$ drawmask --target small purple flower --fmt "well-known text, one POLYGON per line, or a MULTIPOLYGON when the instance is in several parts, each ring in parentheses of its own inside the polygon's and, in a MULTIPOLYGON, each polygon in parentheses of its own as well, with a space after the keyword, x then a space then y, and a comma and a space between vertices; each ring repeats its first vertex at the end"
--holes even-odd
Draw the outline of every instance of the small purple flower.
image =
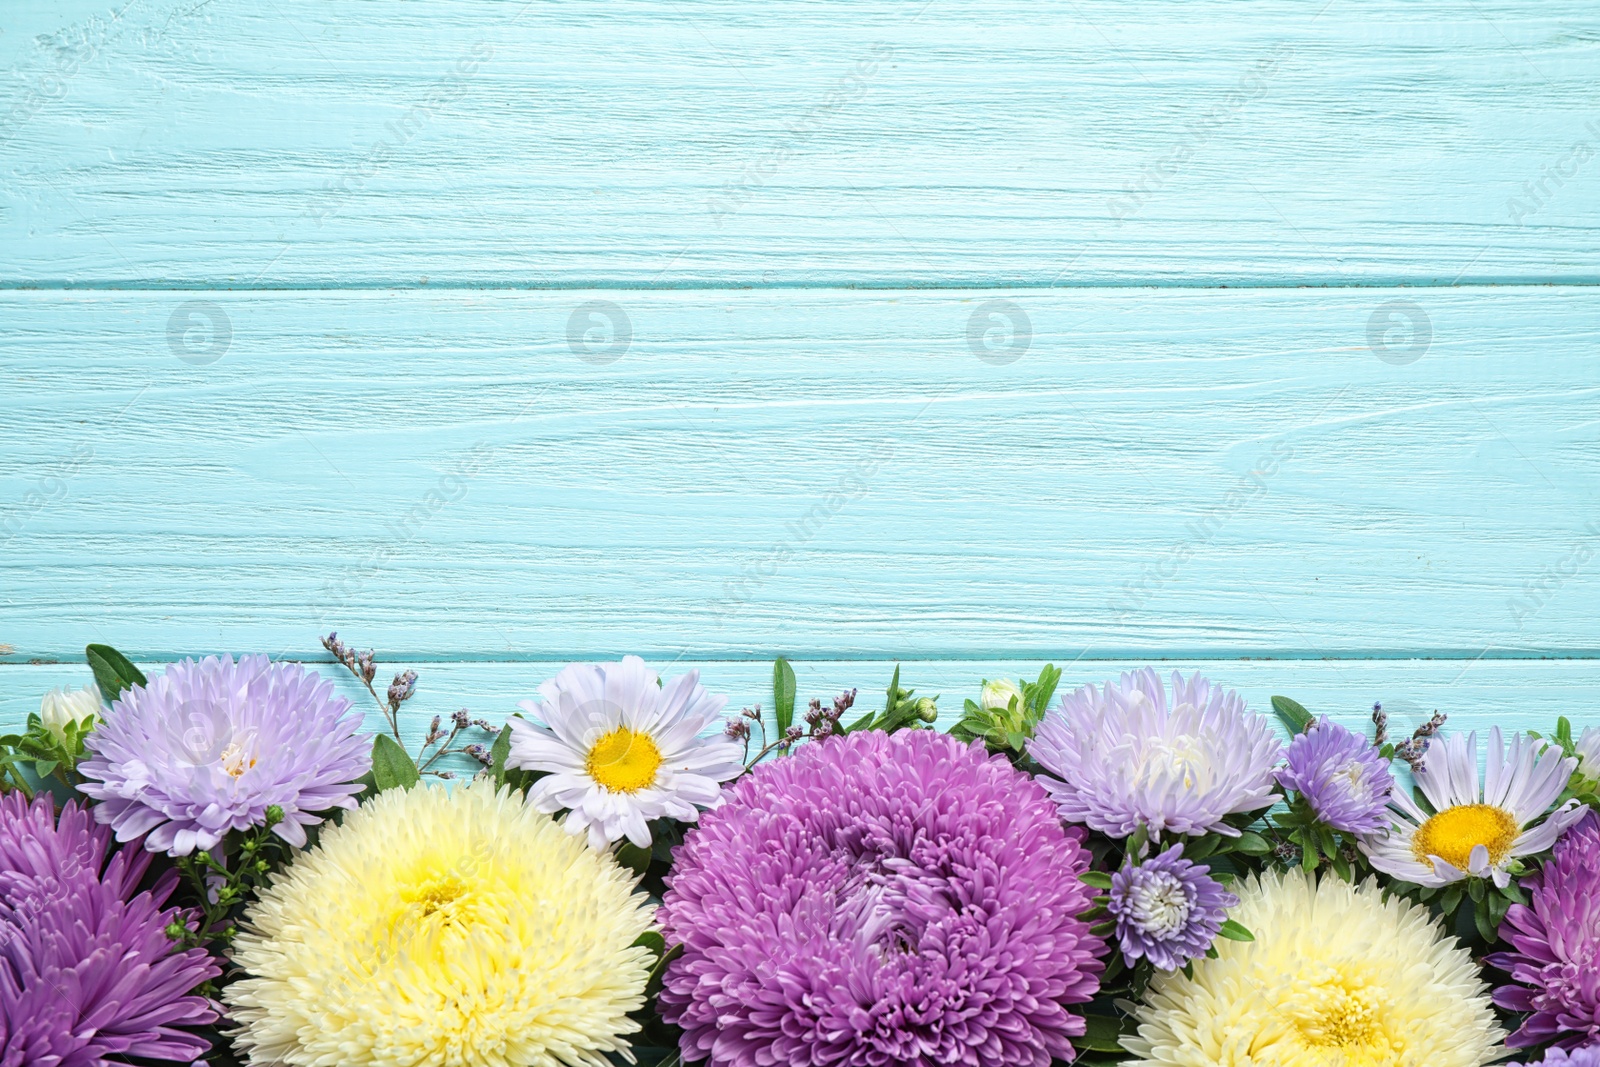
POLYGON ((183 660, 121 695, 84 742, 91 756, 78 768, 87 780, 79 790, 98 801, 95 818, 114 826, 118 842, 129 842, 147 834, 145 848, 178 856, 214 848, 228 832, 264 825, 267 808, 277 805, 284 814, 272 831, 296 848, 306 845, 305 827, 319 823, 330 808, 355 808, 360 778, 370 766, 370 738, 358 732, 362 718, 326 679, 293 663, 271 663, 264 655, 183 660))
POLYGON ((1115 918, 1117 939, 1129 966, 1145 957, 1160 970, 1175 971, 1187 961, 1205 955, 1226 919, 1226 910, 1237 905, 1239 900, 1209 876, 1209 867, 1182 858, 1182 845, 1177 845, 1135 866, 1125 867, 1113 874, 1108 910, 1115 918))
POLYGON ((1318 818, 1332 829, 1353 833, 1378 833, 1388 825, 1386 807, 1394 780, 1381 754, 1362 737, 1324 717, 1293 739, 1287 750, 1286 765, 1275 774, 1281 785, 1302 795, 1318 818))
POLYGON ((16 791, 0 797, 0 1064, 93 1067, 132 1059, 190 1064, 208 1050, 210 1044, 190 1030, 217 1020, 211 1002, 190 992, 202 982, 220 975, 220 967, 202 948, 183 949, 165 932, 170 924, 184 921, 180 911, 161 907, 176 886, 177 874, 169 872, 139 891, 151 858, 139 850, 118 850, 106 861, 111 830, 96 826, 87 811, 70 801, 58 816, 47 793, 30 802, 16 791))
POLYGON ((1507 1064, 1503 1067, 1600 1067, 1600 1044, 1571 1050, 1562 1049, 1558 1047, 1547 1050, 1544 1058, 1539 1061, 1529 1061, 1525 1064, 1507 1064))
POLYGON ((1485 962, 1510 974, 1513 984, 1496 988, 1492 999, 1502 1008, 1529 1015, 1505 1043, 1512 1048, 1526 1048, 1553 1041, 1566 1048, 1600 1042, 1600 824, 1591 812, 1559 841, 1550 860, 1539 873, 1521 882, 1530 895, 1529 905, 1511 904, 1499 934, 1514 950, 1488 955, 1485 962))

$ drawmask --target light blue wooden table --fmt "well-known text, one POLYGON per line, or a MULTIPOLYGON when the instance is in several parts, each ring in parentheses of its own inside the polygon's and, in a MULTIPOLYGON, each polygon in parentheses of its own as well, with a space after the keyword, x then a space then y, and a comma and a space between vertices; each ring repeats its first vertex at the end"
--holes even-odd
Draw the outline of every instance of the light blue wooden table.
POLYGON ((0 23, 0 720, 19 721, 50 685, 88 680, 83 644, 106 641, 149 663, 218 650, 313 658, 327 629, 423 672, 417 715, 464 705, 498 719, 563 661, 638 652, 669 672, 695 666, 736 704, 766 700, 772 654, 795 659, 803 697, 882 687, 897 657, 907 682, 956 710, 982 679, 1057 662, 1074 685, 1153 659, 1205 670, 1262 706, 1274 691, 1353 719, 1379 699, 1405 724, 1442 709, 1462 724, 1547 725, 1558 713, 1600 721, 1600 9, 1590 0, 833 0, 434 0, 9 0, 0 23))

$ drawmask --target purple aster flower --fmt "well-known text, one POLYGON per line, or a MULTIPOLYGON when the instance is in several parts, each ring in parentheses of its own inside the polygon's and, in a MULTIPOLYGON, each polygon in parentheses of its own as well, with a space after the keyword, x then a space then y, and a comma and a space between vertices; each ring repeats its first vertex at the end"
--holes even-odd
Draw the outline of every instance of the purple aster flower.
POLYGON ((96 826, 86 811, 69 801, 57 819, 51 798, 43 793, 31 803, 16 791, 0 797, 0 1064, 11 1066, 96 1067, 125 1058, 190 1063, 209 1050, 209 1043, 186 1028, 211 1024, 218 1017, 210 1001, 188 993, 221 970, 204 949, 181 949, 165 932, 169 924, 183 919, 177 909, 161 909, 176 884, 176 874, 166 874, 149 890, 138 892, 151 856, 138 850, 117 850, 106 863, 110 829, 96 826))
POLYGON ((325 678, 294 663, 271 663, 265 656, 244 656, 236 663, 229 657, 178 661, 144 685, 124 692, 84 742, 92 757, 80 764, 81 791, 99 801, 95 817, 114 826, 118 841, 127 842, 147 834, 145 848, 178 856, 215 847, 229 831, 264 825, 266 809, 276 804, 285 813, 273 832, 297 848, 306 843, 305 826, 318 824, 329 809, 356 807, 357 780, 370 768, 370 738, 358 732, 362 718, 325 678))
POLYGON ((1154 669, 1122 674, 1120 683, 1108 683, 1100 691, 1090 684, 1068 695, 1040 723, 1027 751, 1043 768, 1061 780, 1040 779, 1068 822, 1081 823, 1115 838, 1128 838, 1143 824, 1153 834, 1203 835, 1209 831, 1236 837, 1240 831, 1221 822, 1226 815, 1264 809, 1274 801, 1273 771, 1282 750, 1266 717, 1248 712, 1239 694, 1215 686, 1197 673, 1186 681, 1175 671, 1171 676, 1171 698, 1154 669))
POLYGON ((1143 956, 1160 970, 1175 971, 1191 959, 1205 955, 1227 918, 1226 911, 1238 904, 1238 899, 1209 876, 1209 867, 1182 858, 1182 845, 1177 845, 1135 866, 1125 867, 1113 874, 1108 910, 1116 920, 1115 932, 1125 959, 1130 966, 1143 956))
POLYGON ((1487 955, 1485 961, 1509 974, 1514 983, 1496 988, 1493 999, 1502 1008, 1529 1014, 1520 1028, 1506 1040, 1509 1047, 1525 1048, 1553 1041, 1566 1048, 1600 1041, 1600 824, 1590 812, 1559 841, 1550 860, 1539 873, 1523 880, 1522 887, 1529 891, 1529 905, 1512 904, 1498 933, 1514 950, 1487 955))
POLYGON ((1600 1045, 1580 1048, 1569 1051, 1558 1047, 1547 1050, 1543 1059, 1538 1061, 1529 1061, 1525 1064, 1507 1064, 1503 1067, 1550 1067, 1555 1064, 1561 1067, 1600 1067, 1600 1045))
POLYGON ((704 814, 679 849, 659 917, 667 940, 686 948, 667 970, 659 1004, 666 1020, 683 1027, 682 1054, 721 1067, 888 1067, 892 1065, 997 1064, 1047 1066, 1053 1057, 1073 1059, 1072 1036, 1084 1033, 1085 1021, 1067 1010, 1097 991, 1104 945, 1078 916, 1092 904, 1092 891, 1077 878, 1089 866, 1080 831, 1066 831, 1042 789, 1003 758, 931 731, 859 732, 811 746, 762 766, 724 792, 725 804, 704 814))
POLYGON ((1387 803, 1393 784, 1393 777, 1382 755, 1362 737, 1324 717, 1291 740, 1286 755, 1286 766, 1276 772, 1279 784, 1302 795, 1320 821, 1333 829, 1353 833, 1376 833, 1388 827, 1387 803))

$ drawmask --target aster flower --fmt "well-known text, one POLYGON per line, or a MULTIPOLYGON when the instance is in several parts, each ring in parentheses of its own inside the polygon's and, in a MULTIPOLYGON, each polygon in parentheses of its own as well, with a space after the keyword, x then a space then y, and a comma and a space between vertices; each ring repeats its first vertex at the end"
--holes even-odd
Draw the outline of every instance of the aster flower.
POLYGON ((267 808, 277 806, 284 814, 272 831, 296 848, 306 845, 305 827, 319 823, 330 808, 355 808, 356 781, 370 767, 370 738, 358 732, 361 719, 328 680, 293 663, 273 663, 260 655, 182 660, 142 685, 123 692, 84 743, 91 755, 77 769, 88 781, 78 787, 101 804, 93 808, 98 819, 114 826, 118 841, 129 842, 145 834, 145 848, 179 857, 216 847, 228 832, 265 825, 267 808))
POLYGON ((276 1067, 433 1065, 456 1067, 607 1067, 606 1052, 628 1053, 625 1035, 639 1028, 627 1015, 641 1007, 653 956, 634 942, 651 926, 652 908, 609 854, 590 849, 513 793, 484 780, 453 789, 423 786, 385 791, 321 834, 317 847, 303 854, 249 907, 231 956, 244 975, 223 993, 240 1028, 234 1041, 251 1063, 276 1067))
POLYGON ((539 687, 539 698, 519 703, 543 725, 511 718, 511 745, 507 766, 550 773, 530 786, 529 799, 544 812, 569 811, 563 823, 574 834, 587 830, 591 844, 599 849, 624 837, 643 849, 652 842, 648 821, 665 817, 693 823, 701 809, 718 803, 721 783, 743 772, 742 747, 724 733, 720 716, 726 698, 709 694, 698 684, 698 670, 663 683, 636 655, 617 663, 569 665, 539 687), (714 736, 699 736, 713 726, 718 728, 714 736))
POLYGON ((1376 833, 1388 826, 1387 803, 1394 781, 1385 759, 1363 738, 1324 717, 1291 740, 1286 755, 1286 765, 1275 774, 1281 785, 1300 794, 1320 821, 1336 830, 1353 833, 1376 833))
POLYGON ((1512 950, 1489 955, 1486 962, 1510 974, 1513 983, 1495 989, 1495 1003, 1510 1010, 1529 1014, 1507 1043, 1513 1047, 1529 1047, 1554 1040, 1565 1047, 1600 1042, 1600 885, 1600 824, 1590 815, 1564 836, 1541 871, 1521 882, 1530 897, 1528 905, 1512 904, 1499 931, 1512 950))
POLYGON ((178 910, 161 908, 176 884, 170 874, 142 893, 138 890, 151 856, 137 850, 117 850, 107 863, 110 829, 96 826, 86 811, 69 801, 57 818, 50 796, 41 794, 30 803, 17 791, 0 797, 0 1064, 94 1067, 126 1057, 189 1064, 209 1049, 209 1043, 186 1029, 215 1022, 216 1014, 205 997, 187 995, 195 986, 221 973, 213 959, 202 949, 181 950, 165 932, 170 923, 181 920, 178 910))
POLYGON ((1529 1061, 1525 1064, 1508 1064, 1503 1067, 1600 1067, 1600 1046, 1589 1046, 1569 1051, 1561 1048, 1553 1048, 1547 1051, 1543 1059, 1538 1061, 1529 1061))
POLYGON ((1080 832, 1065 830, 1042 789, 1003 758, 929 730, 858 731, 762 766, 728 790, 726 804, 705 815, 678 850, 660 915, 665 938, 686 948, 668 968, 658 1003, 665 1019, 683 1028, 680 1049, 686 1061, 708 1060, 715 1067, 769 1067, 967 1064, 1048 1065, 1053 1057, 1073 1059, 1072 1036, 1084 1033, 1086 1022, 1066 1009, 1096 993, 1104 945, 1078 916, 1090 907, 1093 893, 1077 877, 1089 867, 1080 832))
POLYGON ((1170 698, 1154 669, 1122 674, 1121 681, 1098 690, 1090 684, 1064 697, 1058 710, 1046 715, 1028 746, 1028 754, 1059 780, 1040 779, 1067 821, 1084 824, 1115 838, 1129 838, 1141 824, 1153 834, 1201 835, 1210 832, 1236 837, 1240 831, 1221 822, 1226 815, 1263 809, 1273 803, 1273 769, 1282 750, 1266 717, 1248 712, 1239 694, 1219 688, 1197 673, 1186 681, 1174 671, 1170 698))
POLYGON ((1358 886, 1333 877, 1318 880, 1302 871, 1270 872, 1243 882, 1232 917, 1252 931, 1254 941, 1219 940, 1216 957, 1194 960, 1191 977, 1180 971, 1156 976, 1136 1013, 1137 1033, 1122 1040, 1134 1063, 1223 1067, 1481 1067, 1499 1057, 1501 1034, 1476 962, 1422 907, 1385 894, 1373 880, 1358 886))
POLYGON ((1509 885, 1512 864, 1519 858, 1549 849, 1564 830, 1583 817, 1584 810, 1572 799, 1538 823, 1563 792, 1576 761, 1523 734, 1514 735, 1508 751, 1498 727, 1491 729, 1485 779, 1480 789, 1476 734, 1452 735, 1432 743, 1414 779, 1436 813, 1428 814, 1398 784, 1390 794, 1389 832, 1361 836, 1360 845, 1374 868, 1399 879, 1430 887, 1443 886, 1470 876, 1491 878, 1498 887, 1509 885))
POLYGON ((1115 932, 1125 960, 1131 965, 1141 958, 1148 958, 1155 967, 1168 972, 1182 967, 1187 960, 1205 955, 1227 918, 1227 909, 1237 905, 1238 899, 1209 876, 1209 868, 1182 858, 1182 845, 1174 845, 1161 854, 1113 873, 1108 910, 1115 920, 1115 932))

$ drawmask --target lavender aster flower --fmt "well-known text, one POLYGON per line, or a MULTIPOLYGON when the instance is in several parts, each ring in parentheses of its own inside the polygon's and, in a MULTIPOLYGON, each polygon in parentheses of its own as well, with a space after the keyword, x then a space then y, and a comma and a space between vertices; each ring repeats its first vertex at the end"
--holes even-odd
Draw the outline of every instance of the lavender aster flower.
POLYGON ((176 876, 170 873, 145 892, 137 891, 151 858, 139 850, 119 850, 106 862, 110 833, 71 801, 57 819, 50 796, 42 794, 30 804, 19 792, 0 796, 0 1064, 11 1066, 96 1067, 125 1058, 190 1063, 209 1050, 209 1043, 185 1028, 213 1023, 217 1017, 208 999, 188 994, 193 987, 221 973, 214 960, 202 949, 180 950, 164 931, 180 914, 161 907, 175 886, 176 876))
POLYGON ((1227 918, 1226 910, 1237 905, 1239 900, 1209 876, 1209 867, 1182 859, 1182 845, 1177 845, 1135 866, 1125 867, 1113 874, 1108 910, 1116 920, 1115 932, 1125 959, 1130 966, 1143 956, 1160 970, 1175 971, 1187 961, 1204 955, 1227 918))
POLYGON ((1028 747, 1029 754, 1060 781, 1040 779, 1067 821, 1085 824, 1112 837, 1127 838, 1142 824, 1154 834, 1200 835, 1211 832, 1238 837, 1239 831, 1221 822, 1226 815, 1267 808, 1273 801, 1273 769, 1282 750, 1266 718, 1248 712, 1239 694, 1215 686, 1197 673, 1186 681, 1175 671, 1171 676, 1171 699, 1154 669, 1122 674, 1121 681, 1098 690, 1090 684, 1064 697, 1059 708, 1045 715, 1028 747))
POLYGON ((1522 880, 1531 899, 1528 905, 1512 904, 1500 929, 1500 936, 1513 950, 1487 955, 1489 964, 1509 973, 1513 983, 1495 989, 1494 1000, 1500 1007, 1529 1014, 1520 1028, 1506 1040, 1509 1047, 1524 1048, 1553 1041, 1566 1048, 1600 1041, 1600 826, 1592 812, 1564 835, 1540 873, 1522 880))
POLYGON ((1386 808, 1394 780, 1384 758, 1362 737, 1324 717, 1292 740, 1286 753, 1286 766, 1277 771, 1277 779, 1284 787, 1302 794, 1319 820, 1334 829, 1352 833, 1377 833, 1389 824, 1386 808))
POLYGON ((1600 1045, 1580 1048, 1569 1051, 1558 1047, 1547 1050, 1543 1059, 1538 1061, 1529 1061, 1525 1064, 1507 1064, 1503 1067, 1600 1067, 1600 1045))
POLYGON ((1077 878, 1089 865, 1078 832, 1064 829, 1043 790, 1003 759, 931 731, 861 732, 803 747, 796 754, 765 764, 724 792, 724 806, 704 814, 679 850, 659 917, 668 943, 682 942, 686 950, 667 970, 659 1004, 666 1020, 683 1027, 683 1058, 724 1067, 889 1067, 895 1065, 995 1064, 1043 1066, 1075 1055, 1069 1037, 1085 1032, 1084 1020, 1066 1010, 1096 993, 1104 945, 1078 916, 1090 906, 1092 892, 1077 878))
POLYGON ((145 848, 180 856, 215 847, 228 832, 263 825, 267 808, 278 805, 284 813, 273 832, 297 848, 306 844, 305 826, 318 824, 329 809, 356 807, 357 780, 370 766, 370 738, 358 732, 361 718, 344 698, 335 695, 332 683, 296 664, 272 663, 264 656, 244 656, 236 663, 229 657, 180 661, 143 685, 124 692, 84 742, 91 755, 78 769, 89 780, 78 788, 101 803, 94 809, 97 819, 113 825, 122 843, 146 835, 145 848))

